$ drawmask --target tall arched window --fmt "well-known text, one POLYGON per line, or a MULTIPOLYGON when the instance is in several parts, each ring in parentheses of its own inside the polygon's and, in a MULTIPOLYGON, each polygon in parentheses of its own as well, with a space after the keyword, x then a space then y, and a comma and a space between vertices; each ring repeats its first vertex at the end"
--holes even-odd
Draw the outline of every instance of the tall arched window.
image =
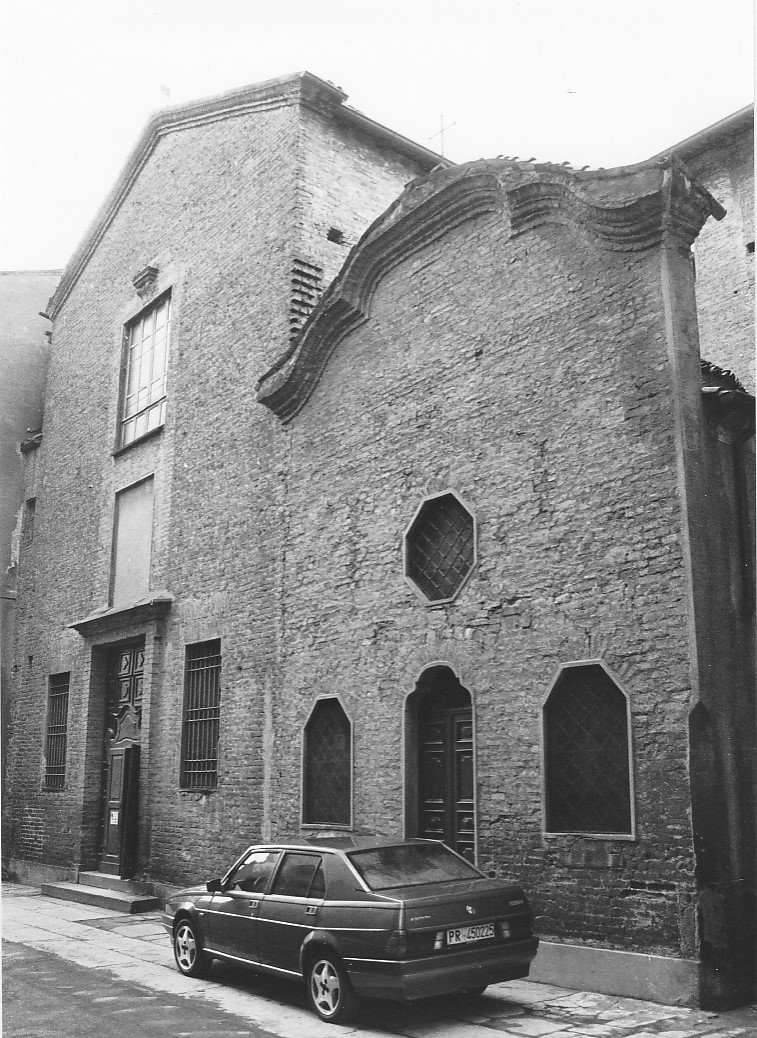
POLYGON ((303 782, 303 824, 342 825, 351 825, 351 724, 338 700, 333 698, 319 701, 315 706, 305 727, 303 782))
POLYGON ((626 697, 600 663, 566 667, 559 676, 545 703, 543 711, 545 794, 545 828, 547 832, 627 836, 633 835, 633 818, 631 789, 629 711, 626 697))

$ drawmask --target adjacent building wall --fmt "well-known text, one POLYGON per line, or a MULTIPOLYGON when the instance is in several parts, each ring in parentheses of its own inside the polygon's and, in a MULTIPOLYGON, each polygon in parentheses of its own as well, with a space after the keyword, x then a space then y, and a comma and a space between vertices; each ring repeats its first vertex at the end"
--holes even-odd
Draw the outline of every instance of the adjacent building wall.
POLYGON ((18 541, 20 537, 20 512, 24 499, 24 464, 20 446, 41 424, 49 348, 45 335, 50 326, 39 314, 44 309, 58 282, 60 271, 0 271, 0 364, 3 370, 0 385, 0 674, 2 729, 0 756, 5 764, 10 706, 10 686, 16 594, 18 541))
POLYGON ((735 373, 750 393, 755 393, 754 247, 755 239, 754 190, 754 134, 753 109, 751 105, 671 149, 694 175, 726 209, 726 217, 720 222, 710 221, 703 229, 695 244, 693 252, 696 272, 697 309, 702 357, 735 373))
POLYGON ((35 862, 71 870, 97 862, 104 649, 140 635, 147 638, 142 744, 139 870, 168 881, 183 879, 203 860, 205 869, 221 868, 249 839, 270 832, 270 756, 265 751, 274 696, 279 694, 281 515, 285 439, 253 397, 256 379, 289 345, 294 298, 293 260, 305 253, 322 268, 319 291, 339 266, 344 248, 325 237, 333 224, 355 237, 430 161, 393 149, 385 134, 346 129, 336 117, 345 95, 318 81, 295 76, 236 113, 231 105, 183 114, 175 129, 164 120, 144 162, 132 157, 126 170, 139 169, 127 188, 76 257, 90 255, 80 270, 73 261, 57 296, 43 445, 38 453, 37 537, 23 564, 24 598, 16 656, 19 667, 12 761, 15 796, 5 844, 19 870, 35 862), (165 428, 122 451, 116 444, 124 326, 150 301, 137 293, 132 279, 149 265, 158 271, 152 299, 170 290, 172 310, 165 428), (178 789, 185 645, 219 636, 222 640, 223 712, 219 790, 211 795, 178 789), (150 593, 174 599, 165 619, 114 615, 73 630, 71 624, 107 610, 116 494, 151 475, 155 486, 150 593), (45 700, 48 675, 71 671, 66 789, 55 793, 42 790, 45 700))

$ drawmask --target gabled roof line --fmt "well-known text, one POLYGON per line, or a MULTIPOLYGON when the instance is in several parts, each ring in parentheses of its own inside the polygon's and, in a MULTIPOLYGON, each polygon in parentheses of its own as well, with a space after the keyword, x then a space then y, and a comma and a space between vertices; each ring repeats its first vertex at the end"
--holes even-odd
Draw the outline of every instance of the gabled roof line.
POLYGON ((750 104, 746 106, 658 153, 652 159, 661 159, 670 154, 674 154, 685 161, 689 161, 695 156, 715 145, 724 137, 735 137, 754 125, 754 105, 750 104))
POLYGON ((45 311, 51 320, 56 317, 82 273, 161 138, 168 134, 223 119, 242 116, 252 112, 299 104, 332 114, 390 145, 429 168, 445 161, 442 157, 344 105, 347 96, 340 88, 306 71, 269 80, 209 98, 159 110, 148 121, 137 143, 132 150, 114 185, 96 214, 81 242, 73 254, 45 311))

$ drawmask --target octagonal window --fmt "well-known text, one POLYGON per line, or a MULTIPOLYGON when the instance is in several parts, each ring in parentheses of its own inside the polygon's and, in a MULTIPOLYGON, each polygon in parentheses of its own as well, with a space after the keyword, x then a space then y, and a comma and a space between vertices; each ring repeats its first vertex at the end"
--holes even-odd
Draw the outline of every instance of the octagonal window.
POLYGON ((405 576, 428 601, 434 603, 452 600, 459 592, 470 574, 475 563, 475 523, 472 514, 454 493, 446 492, 423 501, 405 535, 405 576))

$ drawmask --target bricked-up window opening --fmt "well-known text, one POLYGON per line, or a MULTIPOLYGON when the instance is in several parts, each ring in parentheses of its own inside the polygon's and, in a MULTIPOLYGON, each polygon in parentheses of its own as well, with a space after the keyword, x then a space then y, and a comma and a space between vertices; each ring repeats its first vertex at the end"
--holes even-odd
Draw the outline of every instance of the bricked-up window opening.
POLYGON ((546 832, 573 833, 632 835, 632 821, 629 754, 628 706, 625 696, 600 665, 567 667, 558 679, 544 706, 544 748, 546 832))
POLYGON ((184 702, 180 784, 182 789, 197 790, 211 790, 216 788, 218 775, 218 750, 220 719, 220 693, 221 647, 220 639, 186 646, 184 702))
POLYGON ((475 562, 475 526, 473 516, 454 494, 446 493, 424 502, 408 530, 405 539, 405 574, 430 602, 447 601, 455 597, 470 573, 475 562))
POLYGON ((305 729, 304 755, 303 824, 351 825, 351 725, 339 701, 334 699, 320 701, 315 707, 305 729))
POLYGON ((68 710, 70 673, 64 673, 49 677, 45 756, 44 789, 49 790, 63 790, 65 782, 68 710))
POLYGON ((121 421, 120 445, 125 446, 163 425, 165 421, 166 397, 166 380, 170 319, 170 295, 166 295, 145 310, 126 327, 126 364, 121 421))
POLYGON ((119 606, 137 601, 149 592, 150 576, 154 503, 154 480, 152 476, 119 492, 115 498, 113 543, 111 568, 110 605, 119 606))

